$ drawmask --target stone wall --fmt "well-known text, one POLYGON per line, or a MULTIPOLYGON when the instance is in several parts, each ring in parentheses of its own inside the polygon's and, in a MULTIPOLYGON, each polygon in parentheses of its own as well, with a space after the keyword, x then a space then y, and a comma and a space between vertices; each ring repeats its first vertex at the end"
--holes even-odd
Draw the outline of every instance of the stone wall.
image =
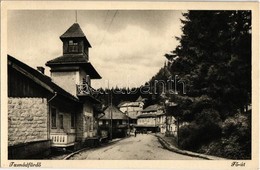
POLYGON ((47 99, 45 98, 8 98, 8 145, 10 146, 32 142, 46 140, 48 139, 47 130, 47 126, 48 112, 47 99))
POLYGON ((39 141, 22 144, 17 145, 13 146, 8 146, 8 159, 41 159, 45 158, 50 154, 51 150, 51 141, 49 140, 42 140, 44 141, 39 141))

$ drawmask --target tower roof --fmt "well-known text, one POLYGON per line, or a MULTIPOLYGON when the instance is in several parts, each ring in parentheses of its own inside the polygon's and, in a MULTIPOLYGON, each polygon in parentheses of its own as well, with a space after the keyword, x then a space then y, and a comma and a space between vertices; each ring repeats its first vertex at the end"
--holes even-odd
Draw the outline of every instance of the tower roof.
POLYGON ((91 46, 85 35, 82 30, 79 24, 78 23, 74 23, 70 28, 68 28, 66 32, 60 36, 60 39, 71 38, 84 38, 86 41, 89 47, 91 47, 91 46))
POLYGON ((60 36, 60 38, 64 38, 79 37, 85 37, 85 35, 80 27, 78 23, 74 23, 65 33, 60 36))

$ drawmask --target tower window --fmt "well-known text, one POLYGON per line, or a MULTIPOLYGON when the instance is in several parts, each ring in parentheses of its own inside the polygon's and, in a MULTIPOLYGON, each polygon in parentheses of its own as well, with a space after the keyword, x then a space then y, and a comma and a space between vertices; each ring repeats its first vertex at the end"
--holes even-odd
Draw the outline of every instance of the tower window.
POLYGON ((69 52, 78 52, 79 47, 78 49, 78 43, 73 41, 74 40, 70 40, 69 43, 69 52))

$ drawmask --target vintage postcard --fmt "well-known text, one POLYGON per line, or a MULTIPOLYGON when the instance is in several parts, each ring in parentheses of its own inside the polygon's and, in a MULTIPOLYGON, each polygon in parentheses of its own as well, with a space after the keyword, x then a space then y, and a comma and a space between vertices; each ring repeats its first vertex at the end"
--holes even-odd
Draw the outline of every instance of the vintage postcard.
POLYGON ((134 169, 254 169, 258 169, 259 131, 259 4, 255 2, 159 2, 75 1, 3 1, 1 5, 1 167, 10 168, 107 168, 134 169))

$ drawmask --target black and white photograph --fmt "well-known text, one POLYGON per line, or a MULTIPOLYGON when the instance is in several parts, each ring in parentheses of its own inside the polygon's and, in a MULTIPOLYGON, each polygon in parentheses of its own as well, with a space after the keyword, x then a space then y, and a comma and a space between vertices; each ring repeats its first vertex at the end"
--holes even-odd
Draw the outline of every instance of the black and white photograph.
MULTIPOLYGON (((5 121, 6 125, 6 136, 0 141, 6 144, 4 153, 8 162, 3 166, 22 168, 35 168, 43 166, 41 161, 47 162, 58 161, 96 161, 98 165, 105 161, 119 160, 124 161, 146 161, 151 162, 169 160, 174 168, 174 162, 179 161, 187 167, 200 167, 197 162, 207 163, 212 161, 216 163, 226 161, 227 168, 247 168, 255 166, 250 161, 258 159, 258 138, 253 129, 258 127, 258 111, 254 108, 259 95, 251 88, 255 82, 259 63, 253 56, 260 53, 253 51, 254 42, 253 25, 254 8, 250 7, 242 9, 189 9, 161 8, 152 8, 137 9, 121 8, 84 9, 80 8, 62 9, 16 9, 6 10, 6 53, 0 57, 5 61, 5 81, 0 82, 6 89, 6 97, 1 96, 6 103, 5 121)), ((3 68, 0 75, 3 79, 3 68)))

